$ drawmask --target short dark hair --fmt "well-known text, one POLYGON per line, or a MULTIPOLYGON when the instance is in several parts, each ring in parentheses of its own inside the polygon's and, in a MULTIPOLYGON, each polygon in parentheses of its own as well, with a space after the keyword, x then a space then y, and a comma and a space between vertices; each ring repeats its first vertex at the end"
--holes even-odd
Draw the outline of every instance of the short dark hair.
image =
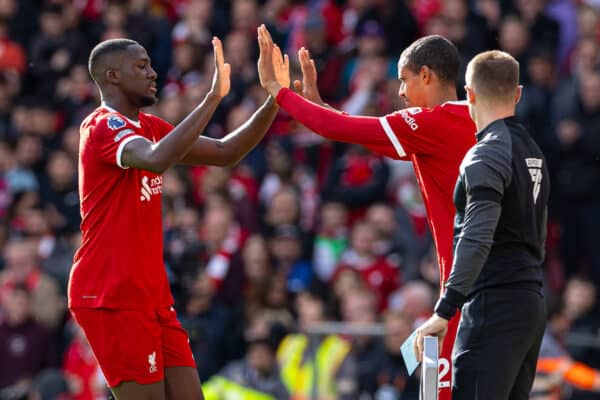
POLYGON ((114 53, 127 51, 127 49, 131 46, 140 44, 134 40, 123 38, 119 38, 117 39, 112 39, 101 42, 94 47, 90 54, 88 62, 88 69, 90 74, 95 81, 98 82, 103 72, 102 64, 108 55, 114 54, 114 53))
POLYGON ((460 65, 460 56, 456 47, 451 41, 439 35, 430 35, 418 39, 403 51, 400 57, 400 62, 416 73, 420 72, 421 67, 426 66, 430 68, 437 76, 441 82, 448 84, 456 84, 458 77, 460 65))
POLYGON ((466 75, 467 84, 471 86, 475 93, 488 100, 497 99, 501 101, 510 100, 514 100, 519 82, 519 64, 517 60, 509 54, 505 52, 497 50, 493 50, 483 52, 474 57, 468 64, 466 75))

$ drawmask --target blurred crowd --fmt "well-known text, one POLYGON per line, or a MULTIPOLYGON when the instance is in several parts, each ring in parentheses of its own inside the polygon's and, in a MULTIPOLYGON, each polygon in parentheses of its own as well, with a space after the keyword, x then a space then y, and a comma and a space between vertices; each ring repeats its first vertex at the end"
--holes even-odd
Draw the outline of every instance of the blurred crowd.
MULTIPOLYGON (((160 103, 147 110, 176 125, 202 100, 210 85, 214 65, 210 40, 214 34, 223 40, 226 61, 232 65, 232 91, 220 105, 204 135, 220 137, 246 121, 267 94, 258 85, 256 27, 264 22, 281 48, 291 56, 293 77, 301 77, 295 58, 300 46, 309 49, 319 71, 319 88, 324 101, 351 114, 383 115, 405 106, 398 96, 397 63, 401 50, 421 35, 440 34, 454 41, 465 63, 480 51, 499 47, 519 60, 524 94, 517 110, 549 160, 552 188, 545 269, 549 322, 542 359, 559 361, 540 370, 535 399, 593 399, 600 385, 600 319, 597 288, 600 283, 600 256, 597 231, 600 227, 600 1, 589 0, 0 0, 0 399, 107 399, 106 385, 84 337, 66 311, 66 288, 73 255, 80 242, 77 161, 80 122, 99 104, 99 94, 87 71, 87 58, 92 47, 101 40, 122 37, 134 38, 147 48, 159 77, 160 103), (581 365, 591 379, 568 379, 567 367, 581 365)), ((208 399, 224 399, 228 390, 244 390, 248 398, 351 399, 417 399, 418 378, 408 376, 399 349, 412 330, 429 316, 439 291, 439 271, 422 201, 410 163, 385 159, 356 146, 333 143, 316 136, 281 112, 264 141, 234 168, 176 167, 165 173, 163 189, 164 259, 180 319, 187 331, 208 399)))

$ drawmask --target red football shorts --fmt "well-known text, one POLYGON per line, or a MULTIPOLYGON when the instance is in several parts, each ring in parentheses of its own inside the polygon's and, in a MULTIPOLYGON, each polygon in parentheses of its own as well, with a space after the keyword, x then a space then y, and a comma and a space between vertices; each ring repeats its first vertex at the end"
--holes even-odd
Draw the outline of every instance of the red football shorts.
POLYGON ((149 384, 164 380, 164 368, 187 366, 196 368, 190 347, 187 334, 177 319, 175 310, 169 307, 155 310, 124 310, 89 308, 81 308, 71 309, 71 313, 82 328, 101 369, 110 387, 117 387, 121 382, 134 381, 140 384, 149 384))

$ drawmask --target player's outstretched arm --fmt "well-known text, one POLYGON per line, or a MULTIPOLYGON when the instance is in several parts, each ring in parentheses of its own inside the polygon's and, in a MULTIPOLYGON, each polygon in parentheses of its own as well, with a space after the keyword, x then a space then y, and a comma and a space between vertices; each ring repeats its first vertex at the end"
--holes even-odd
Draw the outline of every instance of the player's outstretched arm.
POLYGON ((202 103, 195 108, 190 114, 167 135, 157 143, 153 143, 143 138, 133 140, 125 145, 121 160, 123 164, 129 167, 144 169, 157 173, 161 173, 181 159, 184 155, 188 153, 200 134, 205 128, 222 98, 228 94, 230 87, 230 65, 224 62, 222 43, 218 38, 214 37, 212 41, 214 51, 215 69, 212 86, 202 103))
POLYGON ((261 56, 264 60, 272 59, 272 63, 259 63, 259 75, 261 86, 275 98, 280 106, 284 109, 295 119, 318 134, 329 139, 349 143, 362 144, 379 153, 385 153, 385 149, 389 148, 389 141, 378 118, 372 117, 360 117, 350 116, 319 105, 309 101, 278 82, 277 77, 285 75, 285 71, 290 71, 284 57, 277 56, 279 49, 274 44, 265 26, 261 25, 258 29, 258 39, 261 56))
MULTIPOLYGON (((238 163, 264 136, 271 125, 279 109, 273 97, 269 96, 265 102, 253 115, 248 121, 234 131, 226 135, 223 139, 217 140, 204 137, 200 137, 189 152, 181 161, 187 164, 204 164, 224 166, 229 166, 238 163)), ((287 55, 283 56, 278 46, 272 45, 273 47, 270 52, 261 52, 258 62, 259 70, 276 63, 279 67, 274 73, 274 80, 281 87, 289 87, 290 83, 289 64, 289 59, 287 55)))
POLYGON ((221 139, 215 139, 204 137, 199 137, 190 150, 182 159, 180 163, 192 165, 203 164, 203 165, 232 166, 236 164, 261 141, 271 125, 279 109, 274 99, 269 95, 267 99, 251 117, 248 121, 221 139))

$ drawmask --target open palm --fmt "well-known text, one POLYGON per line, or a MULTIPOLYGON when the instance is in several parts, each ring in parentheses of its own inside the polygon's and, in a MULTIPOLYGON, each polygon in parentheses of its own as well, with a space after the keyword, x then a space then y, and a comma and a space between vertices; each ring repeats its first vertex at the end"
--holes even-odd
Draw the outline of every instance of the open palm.
POLYGON ((274 45, 272 56, 272 62, 275 75, 277 82, 283 87, 289 87, 291 82, 289 67, 289 58, 287 54, 283 55, 280 49, 277 45, 274 45))
POLYGON ((302 81, 298 80, 294 81, 294 87, 298 93, 301 93, 306 99, 321 105, 324 103, 320 95, 317 84, 317 72, 314 60, 310 58, 310 53, 306 48, 302 47, 298 52, 298 59, 300 63, 302 74, 302 81))
POLYGON ((218 96, 222 98, 228 94, 230 89, 230 76, 231 72, 230 65, 224 61, 224 57, 222 43, 218 38, 214 37, 212 41, 214 51, 215 69, 213 77, 212 88, 211 90, 218 96))

